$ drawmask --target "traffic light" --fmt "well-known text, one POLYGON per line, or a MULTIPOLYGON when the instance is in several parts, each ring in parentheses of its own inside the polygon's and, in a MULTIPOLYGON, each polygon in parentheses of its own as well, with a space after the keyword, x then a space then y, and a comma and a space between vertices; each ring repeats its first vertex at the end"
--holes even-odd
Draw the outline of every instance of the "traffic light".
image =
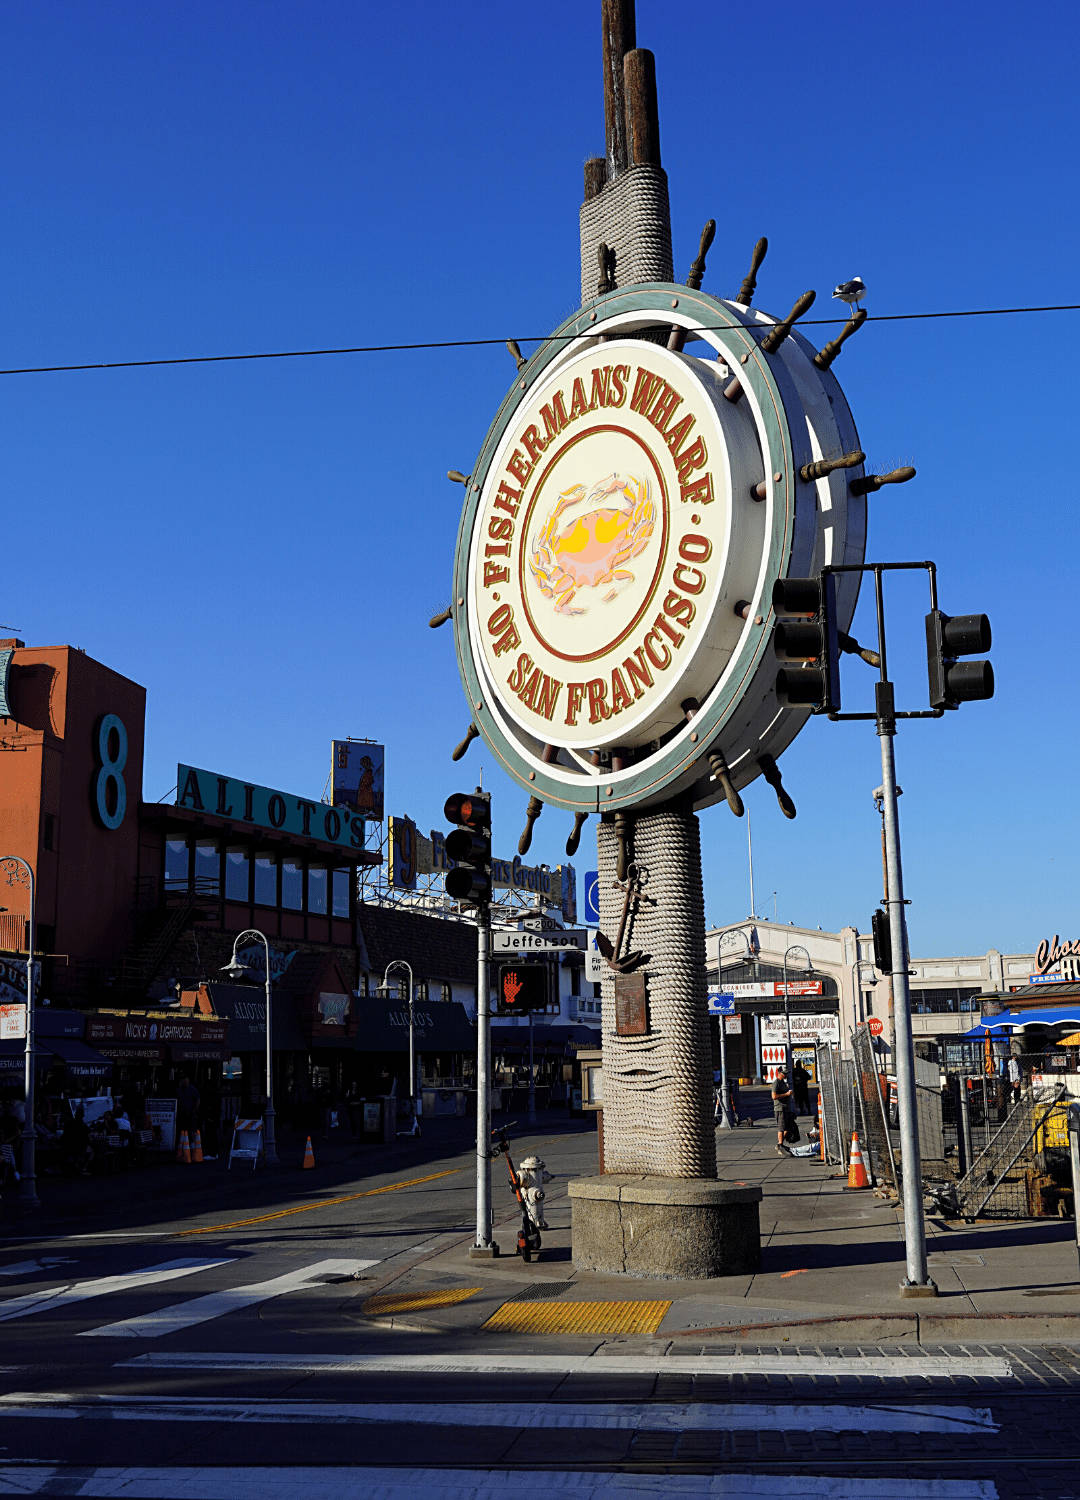
POLYGON ((992 638, 990 623, 987 615, 979 614, 951 617, 938 610, 933 610, 925 616, 926 628, 930 705, 936 709, 957 708, 961 702, 988 699, 994 695, 994 677, 992 665, 988 660, 960 661, 956 658, 990 650, 992 638))
POLYGON ((802 662, 803 666, 784 666, 778 672, 774 683, 780 703, 838 712, 841 706, 839 667, 840 650, 836 622, 834 575, 826 574, 818 577, 777 579, 773 588, 773 608, 778 617, 774 634, 774 648, 779 661, 802 662), (784 616, 804 617, 792 619, 784 616))
POLYGON ((497 1004, 497 1013, 502 1016, 527 1013, 534 1010, 546 1009, 549 1003, 549 966, 544 962, 500 965, 497 1004))
POLYGON ((448 821, 457 825, 445 838, 445 850, 455 866, 446 873, 444 884, 446 892, 453 899, 483 907, 490 901, 492 889, 491 874, 491 794, 478 791, 472 794, 453 794, 445 803, 444 814, 448 821))
POLYGON ((872 933, 874 953, 874 963, 879 973, 892 974, 891 932, 889 918, 883 910, 879 909, 872 914, 872 933))

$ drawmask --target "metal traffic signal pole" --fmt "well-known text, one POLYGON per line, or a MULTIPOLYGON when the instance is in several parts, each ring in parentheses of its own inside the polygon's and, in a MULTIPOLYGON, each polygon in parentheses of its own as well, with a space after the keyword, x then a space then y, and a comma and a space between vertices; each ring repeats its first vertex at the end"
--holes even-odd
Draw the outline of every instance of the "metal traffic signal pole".
POLYGON ((443 815, 457 826, 446 836, 445 849, 455 865, 445 876, 446 895, 475 907, 477 929, 476 1230, 470 1257, 496 1257, 499 1248, 492 1240, 490 1078, 491 1073, 489 964, 491 880, 491 796, 478 787, 475 793, 456 793, 446 800, 443 815))
POLYGON ((876 730, 880 741, 882 776, 881 787, 892 967, 891 982, 895 1036, 894 1060, 897 1080, 907 1278, 900 1288, 903 1295, 937 1295, 937 1287, 928 1274, 919 1141, 916 1112, 913 1039, 911 1025, 908 942, 900 848, 899 820, 894 748, 896 725, 894 687, 888 676, 882 571, 874 568, 880 679, 875 685, 876 730))
POLYGON ((907 1279, 900 1290, 908 1295, 937 1295, 937 1288, 928 1273, 916 1104, 908 965, 908 945, 902 876, 894 750, 895 722, 893 684, 886 678, 885 637, 881 635, 882 678, 876 685, 877 729, 881 749, 883 812, 888 880, 888 906, 893 967, 891 976, 901 1156, 907 1279))
POLYGON ((477 912, 478 957, 477 976, 478 1001, 476 1181, 476 1241, 469 1254, 473 1257, 485 1258, 497 1256, 500 1250, 493 1240, 491 1188, 490 992, 489 975, 490 910, 486 903, 477 912))

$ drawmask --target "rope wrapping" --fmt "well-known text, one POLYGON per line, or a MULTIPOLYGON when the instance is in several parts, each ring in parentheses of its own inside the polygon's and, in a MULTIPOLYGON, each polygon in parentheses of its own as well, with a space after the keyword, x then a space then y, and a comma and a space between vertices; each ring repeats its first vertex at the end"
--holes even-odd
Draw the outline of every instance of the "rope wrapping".
POLYGON ((647 281, 673 281, 670 212, 667 177, 662 167, 640 164, 621 173, 593 198, 580 206, 581 299, 585 305, 597 297, 598 267, 598 247, 603 241, 616 251, 615 280, 619 288, 647 281))
MULTIPOLYGON (((601 981, 604 1090, 604 1170, 678 1178, 716 1178, 710 1042, 706 998, 705 920, 698 817, 688 810, 669 808, 639 814, 632 819, 632 859, 645 878, 642 894, 632 899, 622 951, 641 949, 650 957, 642 970, 646 976, 648 1032, 642 1036, 619 1036, 616 1030, 615 973, 608 970, 601 981)), ((612 935, 618 931, 625 893, 614 883, 618 850, 613 820, 604 820, 597 831, 601 930, 612 935)))

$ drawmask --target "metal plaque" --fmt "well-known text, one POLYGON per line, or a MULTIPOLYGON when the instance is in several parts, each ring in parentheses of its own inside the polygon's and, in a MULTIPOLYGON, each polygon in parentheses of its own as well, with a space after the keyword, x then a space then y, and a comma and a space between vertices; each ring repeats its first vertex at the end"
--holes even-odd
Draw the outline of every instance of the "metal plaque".
POLYGON ((616 1031, 619 1036, 644 1035, 647 1031, 647 1016, 645 976, 641 973, 617 974, 615 978, 616 1031))

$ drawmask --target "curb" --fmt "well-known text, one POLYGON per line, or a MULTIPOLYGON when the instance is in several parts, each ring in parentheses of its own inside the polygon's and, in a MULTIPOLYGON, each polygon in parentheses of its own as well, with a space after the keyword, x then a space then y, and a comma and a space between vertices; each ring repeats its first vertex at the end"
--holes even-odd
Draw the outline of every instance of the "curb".
POLYGON ((663 1331, 662 1337, 673 1339, 722 1337, 729 1340, 757 1343, 778 1341, 819 1345, 823 1338, 863 1342, 888 1341, 926 1343, 959 1342, 989 1343, 1062 1339, 1080 1341, 1080 1314, 1005 1313, 1001 1314, 918 1314, 902 1315, 870 1313, 841 1317, 812 1318, 795 1322, 761 1323, 663 1331))

